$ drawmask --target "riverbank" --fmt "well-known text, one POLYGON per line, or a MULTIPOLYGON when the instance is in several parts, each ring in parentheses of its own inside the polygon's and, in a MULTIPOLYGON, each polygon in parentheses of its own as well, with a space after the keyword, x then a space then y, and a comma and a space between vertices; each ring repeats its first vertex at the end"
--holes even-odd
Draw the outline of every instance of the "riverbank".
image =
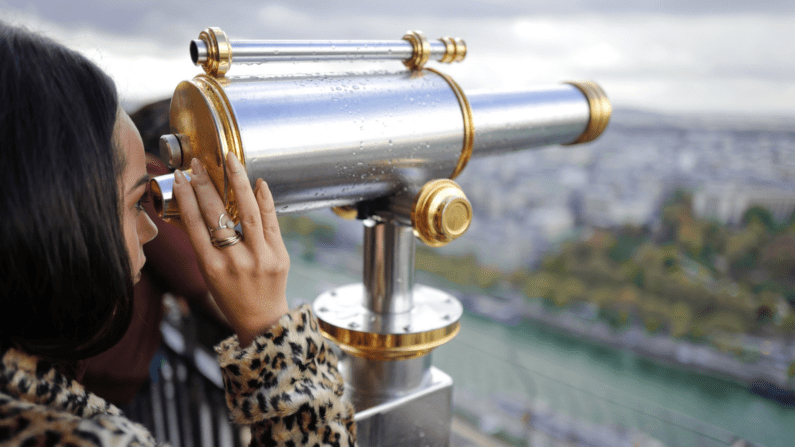
POLYGON ((482 295, 462 295, 461 300, 467 310, 503 324, 514 325, 525 319, 568 334, 590 343, 600 344, 627 350, 659 363, 733 381, 747 387, 758 394, 776 400, 782 404, 795 407, 795 384, 788 374, 789 363, 795 358, 795 346, 776 340, 768 340, 750 336, 742 336, 739 342, 758 353, 756 361, 743 361, 732 353, 719 351, 710 346, 675 338, 662 334, 651 334, 642 328, 631 326, 617 330, 597 319, 595 311, 581 308, 579 312, 568 310, 549 311, 540 299, 527 301, 521 297, 509 298, 498 298, 482 295))

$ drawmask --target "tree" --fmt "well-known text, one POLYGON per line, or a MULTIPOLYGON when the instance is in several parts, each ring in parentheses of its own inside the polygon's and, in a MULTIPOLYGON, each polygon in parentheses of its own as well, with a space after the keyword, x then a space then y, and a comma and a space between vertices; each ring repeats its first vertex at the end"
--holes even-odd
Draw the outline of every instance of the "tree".
POLYGON ((757 222, 763 225, 766 229, 768 233, 774 233, 777 227, 775 220, 771 212, 765 207, 758 205, 751 206, 743 215, 742 221, 745 226, 748 226, 754 222, 757 222))
POLYGON ((675 304, 671 310, 671 336, 676 337, 682 337, 690 332, 693 321, 693 310, 687 303, 679 301, 675 304))
POLYGON ((795 334, 795 314, 790 314, 782 320, 780 327, 781 331, 787 334, 795 334))

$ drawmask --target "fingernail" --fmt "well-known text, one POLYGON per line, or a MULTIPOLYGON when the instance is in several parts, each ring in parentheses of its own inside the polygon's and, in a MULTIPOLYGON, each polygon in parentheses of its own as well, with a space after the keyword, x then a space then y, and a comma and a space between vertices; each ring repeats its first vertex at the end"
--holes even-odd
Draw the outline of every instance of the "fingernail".
POLYGON ((257 194, 259 194, 264 195, 264 191, 267 186, 266 182, 262 179, 261 178, 257 180, 256 184, 257 190, 257 194))
POLYGON ((174 179, 175 184, 179 185, 183 184, 186 180, 185 176, 181 170, 177 169, 176 171, 175 169, 174 175, 175 181, 174 179))
POLYGON ((227 151, 227 163, 230 169, 233 173, 237 173, 242 167, 242 165, 237 156, 231 151, 227 151))
POLYGON ((194 158, 191 161, 191 163, 192 171, 198 175, 202 175, 206 172, 202 164, 198 159, 194 158))

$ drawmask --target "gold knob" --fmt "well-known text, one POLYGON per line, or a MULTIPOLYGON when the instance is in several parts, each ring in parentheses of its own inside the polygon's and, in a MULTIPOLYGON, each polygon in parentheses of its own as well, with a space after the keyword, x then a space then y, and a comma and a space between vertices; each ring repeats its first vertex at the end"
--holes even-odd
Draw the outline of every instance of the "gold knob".
POLYGON ((428 246, 437 247, 445 245, 465 233, 471 223, 472 215, 471 205, 461 188, 454 181, 447 179, 437 179, 429 182, 424 185, 417 196, 412 212, 412 223, 415 235, 428 246))

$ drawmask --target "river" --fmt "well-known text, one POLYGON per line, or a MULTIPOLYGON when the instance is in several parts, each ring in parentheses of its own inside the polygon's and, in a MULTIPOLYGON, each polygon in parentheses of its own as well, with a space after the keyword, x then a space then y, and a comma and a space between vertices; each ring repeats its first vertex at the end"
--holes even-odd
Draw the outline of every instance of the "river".
MULTIPOLYGON (((598 426, 617 425, 643 430, 670 445, 691 446, 692 431, 708 432, 715 441, 704 445, 725 445, 728 433, 768 447, 795 446, 795 410, 753 394, 747 388, 729 381, 717 379, 655 363, 632 353, 591 343, 531 322, 523 322, 515 326, 508 326, 466 312, 461 321, 462 329, 457 338, 434 352, 434 364, 452 376, 460 390, 478 396, 519 405, 523 402, 530 402, 570 416, 579 421, 589 421, 598 426)), ((357 277, 341 269, 336 271, 305 261, 294 253, 287 295, 295 298, 293 302, 310 302, 322 291, 335 286, 360 281, 357 277)), ((418 273, 419 282, 445 288, 452 286, 418 273)))

